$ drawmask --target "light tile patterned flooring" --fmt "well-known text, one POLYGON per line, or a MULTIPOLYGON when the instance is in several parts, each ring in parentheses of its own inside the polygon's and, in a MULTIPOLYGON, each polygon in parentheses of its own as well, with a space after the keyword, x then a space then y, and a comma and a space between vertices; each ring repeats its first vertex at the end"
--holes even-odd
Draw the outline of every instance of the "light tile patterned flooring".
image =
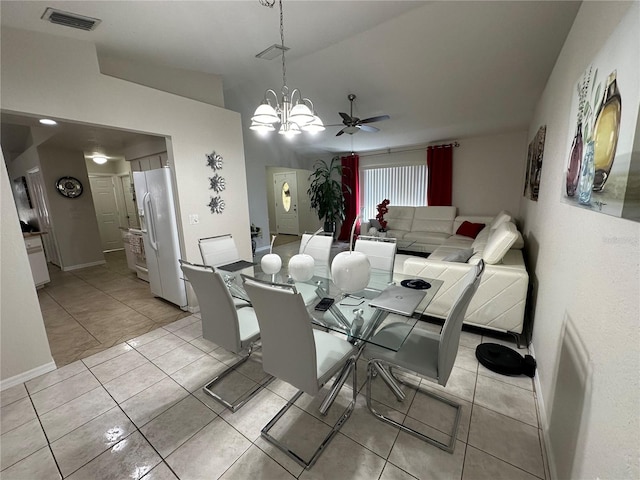
MULTIPOLYGON (((202 338, 201 320, 194 314, 160 326, 94 354, 1 393, 0 476, 4 479, 119 479, 123 478, 166 479, 328 478, 345 479, 548 479, 532 379, 525 377, 505 377, 489 371, 478 364, 473 351, 484 337, 464 331, 454 371, 445 389, 422 379, 423 387, 444 393, 464 405, 454 454, 448 454, 373 418, 364 403, 365 362, 359 362, 359 394, 357 408, 312 469, 305 470, 261 439, 260 430, 296 391, 289 385, 277 379, 234 415, 202 393, 202 385, 236 358, 232 354, 202 338)), ((276 433, 302 453, 308 452, 346 407, 352 394, 347 382, 327 417, 321 417, 317 411, 323 392, 315 398, 303 395, 276 433)), ((435 436, 448 429, 449 412, 426 396, 408 388, 406 401, 399 403, 379 380, 372 387, 377 409, 435 436)), ((263 380, 259 350, 228 382, 226 391, 239 393, 237 386, 263 380)), ((424 323, 422 328, 433 329, 435 325, 424 323)), ((489 337, 486 341, 503 342, 489 337)))
POLYGON ((112 346, 189 315, 168 302, 152 297, 148 283, 138 279, 134 273, 128 269, 124 251, 105 253, 107 264, 68 272, 64 272, 50 264, 51 282, 38 290, 38 295, 52 354, 58 367, 62 366, 106 349, 112 346))

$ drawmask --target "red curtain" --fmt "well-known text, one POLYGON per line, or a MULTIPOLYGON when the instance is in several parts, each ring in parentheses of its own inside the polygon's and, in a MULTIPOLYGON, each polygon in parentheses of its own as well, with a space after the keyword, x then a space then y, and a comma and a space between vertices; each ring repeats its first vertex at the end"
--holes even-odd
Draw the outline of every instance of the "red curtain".
POLYGON ((341 157, 343 193, 344 193, 346 206, 346 214, 338 238, 340 240, 349 240, 350 232, 353 222, 359 213, 360 209, 359 176, 359 156, 353 152, 350 156, 341 157), (351 191, 348 191, 345 186, 349 187, 351 191))
POLYGON ((427 187, 427 205, 432 206, 452 206, 452 167, 453 145, 446 145, 444 146, 427 147, 428 186, 427 187))

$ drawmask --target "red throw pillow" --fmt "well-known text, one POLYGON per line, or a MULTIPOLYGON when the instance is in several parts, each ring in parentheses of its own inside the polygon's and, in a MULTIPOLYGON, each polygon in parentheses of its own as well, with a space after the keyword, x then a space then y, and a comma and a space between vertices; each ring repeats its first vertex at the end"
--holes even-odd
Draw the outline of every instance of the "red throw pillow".
POLYGON ((465 236, 470 237, 475 239, 480 232, 486 225, 482 223, 473 223, 466 221, 464 221, 457 230, 456 234, 465 236))

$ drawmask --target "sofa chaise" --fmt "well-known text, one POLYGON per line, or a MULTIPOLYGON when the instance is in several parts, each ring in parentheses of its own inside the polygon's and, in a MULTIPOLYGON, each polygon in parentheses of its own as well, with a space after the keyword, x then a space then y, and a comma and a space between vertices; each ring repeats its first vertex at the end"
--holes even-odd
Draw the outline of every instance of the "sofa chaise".
POLYGON ((470 325, 514 335, 519 346, 526 343, 523 333, 525 308, 529 279, 521 249, 525 246, 522 237, 509 213, 504 211, 493 217, 456 216, 456 207, 389 207, 389 214, 385 215, 388 225, 388 236, 398 239, 399 249, 430 253, 428 258, 398 254, 394 272, 424 278, 437 278, 445 282, 425 311, 427 315, 445 319, 455 297, 456 287, 470 269, 482 258, 485 263, 485 271, 480 285, 468 308, 464 322, 470 325), (475 238, 456 233, 465 221, 484 225, 475 238))

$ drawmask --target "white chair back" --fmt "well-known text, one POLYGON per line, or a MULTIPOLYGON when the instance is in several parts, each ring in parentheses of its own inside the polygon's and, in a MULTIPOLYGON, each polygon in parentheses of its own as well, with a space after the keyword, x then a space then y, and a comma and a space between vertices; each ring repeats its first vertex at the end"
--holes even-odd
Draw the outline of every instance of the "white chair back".
POLYGON ((463 279, 460 287, 458 296, 447 316, 440 335, 438 361, 438 383, 444 386, 447 382, 452 370, 457 354, 463 321, 468 307, 473 297, 479 286, 484 269, 484 262, 481 260, 476 266, 469 271, 463 279))
POLYGON ((314 395, 319 391, 316 350, 311 321, 302 297, 296 290, 294 286, 268 283, 242 274, 245 289, 250 298, 259 322, 262 342, 262 358, 264 371, 289 383, 308 394, 314 395))
POLYGON ((240 337, 238 315, 232 298, 221 275, 215 272, 213 268, 209 266, 192 264, 180 259, 180 267, 195 292, 200 308, 200 312, 202 320, 203 338, 219 345, 235 353, 240 352, 243 348, 240 337))
POLYGON ((369 259, 372 268, 389 272, 393 272, 396 250, 396 245, 395 240, 377 240, 373 237, 361 236, 355 242, 354 250, 365 254, 369 259))
POLYGON ((198 243, 204 265, 216 267, 228 264, 240 260, 239 253, 231 234, 224 235, 199 239, 198 243))
POLYGON ((332 236, 304 234, 303 233, 300 245, 299 253, 305 253, 314 258, 316 267, 324 267, 329 266, 329 261, 333 240, 332 236))

